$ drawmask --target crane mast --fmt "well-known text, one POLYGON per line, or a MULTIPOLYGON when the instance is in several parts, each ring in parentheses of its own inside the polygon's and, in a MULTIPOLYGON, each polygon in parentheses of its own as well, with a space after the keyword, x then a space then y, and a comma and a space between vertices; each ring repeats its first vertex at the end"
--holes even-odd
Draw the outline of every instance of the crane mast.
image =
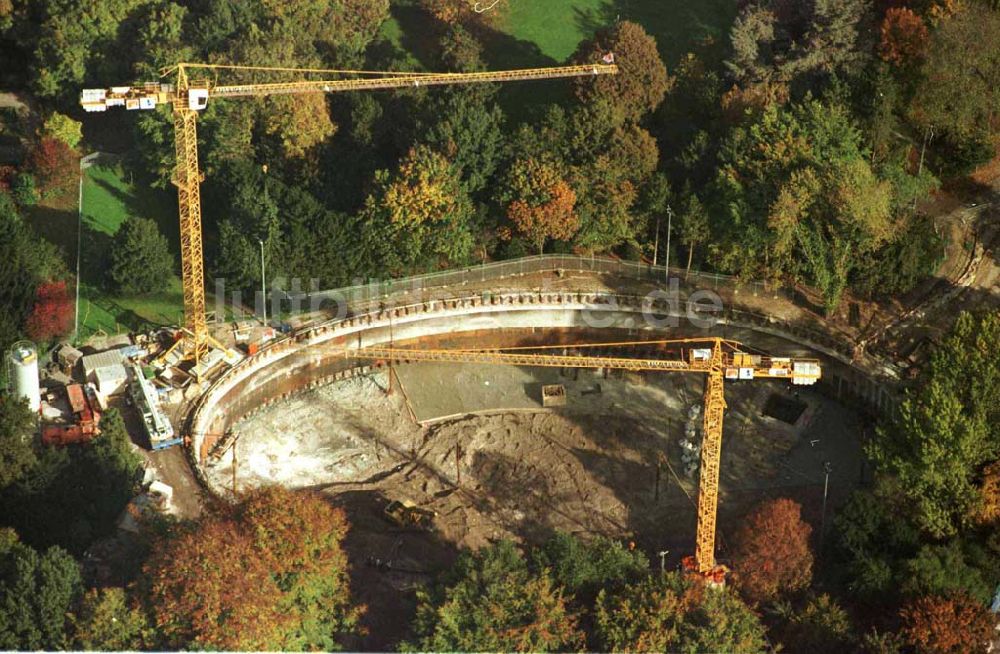
MULTIPOLYGON (((81 105, 87 112, 101 112, 115 106, 129 109, 153 109, 162 104, 171 105, 174 122, 176 163, 172 180, 178 191, 182 279, 185 321, 182 339, 159 360, 164 361, 178 346, 193 362, 192 372, 196 378, 202 377, 199 364, 211 344, 222 348, 211 336, 207 328, 200 186, 204 178, 199 166, 197 142, 197 114, 206 108, 208 101, 215 98, 261 97, 275 95, 310 93, 329 93, 429 86, 503 82, 614 74, 619 70, 613 63, 468 73, 397 73, 180 63, 161 72, 163 77, 176 72, 176 84, 150 83, 101 89, 85 89, 81 94, 81 105), (364 75, 368 77, 225 85, 217 84, 214 79, 192 79, 189 71, 206 71, 216 75, 221 71, 313 74, 318 73, 364 75)), ((605 60, 614 61, 610 54, 605 60)))
POLYGON ((695 555, 684 562, 687 567, 709 581, 721 583, 726 570, 717 564, 715 557, 716 528, 725 401, 725 380, 784 379, 796 385, 812 385, 821 377, 821 367, 816 359, 765 356, 748 353, 740 343, 715 337, 632 342, 519 347, 495 349, 435 349, 380 346, 341 350, 341 355, 346 358, 400 362, 423 361, 551 367, 605 368, 622 370, 697 373, 705 375, 703 435, 699 473, 695 555), (613 356, 602 354, 549 354, 554 349, 580 350, 634 346, 689 347, 688 356, 674 359, 613 356))

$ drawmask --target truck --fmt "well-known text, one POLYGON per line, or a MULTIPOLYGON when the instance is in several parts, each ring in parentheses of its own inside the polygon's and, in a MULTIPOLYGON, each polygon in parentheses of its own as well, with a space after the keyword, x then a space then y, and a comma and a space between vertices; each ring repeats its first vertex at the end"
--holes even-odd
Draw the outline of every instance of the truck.
POLYGON ((72 417, 72 422, 65 424, 50 424, 43 427, 42 432, 42 441, 44 445, 60 446, 76 443, 87 443, 100 433, 99 426, 101 415, 100 406, 94 390, 90 385, 70 384, 65 387, 66 394, 72 417))
POLYGON ((183 442, 182 438, 176 435, 172 425, 160 406, 157 392, 152 382, 145 377, 141 367, 138 363, 132 362, 128 364, 129 380, 129 390, 134 406, 141 416, 144 428, 149 438, 151 449, 155 451, 168 448, 183 442))

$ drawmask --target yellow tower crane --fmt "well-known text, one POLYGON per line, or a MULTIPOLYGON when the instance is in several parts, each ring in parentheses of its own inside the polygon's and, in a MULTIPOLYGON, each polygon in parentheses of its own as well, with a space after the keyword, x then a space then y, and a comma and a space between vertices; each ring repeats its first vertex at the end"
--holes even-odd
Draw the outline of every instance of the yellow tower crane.
MULTIPOLYGON (((174 347, 181 347, 186 357, 194 360, 194 376, 199 377, 199 361, 213 341, 207 329, 200 192, 200 185, 205 177, 199 169, 196 126, 198 113, 205 109, 210 99, 249 97, 309 93, 329 93, 429 86, 505 82, 611 74, 619 72, 617 66, 611 63, 471 73, 388 72, 181 63, 161 71, 162 78, 176 73, 175 84, 157 83, 82 90, 81 105, 87 112, 102 112, 113 107, 124 107, 129 110, 155 109, 158 105, 170 105, 174 114, 176 165, 172 181, 178 188, 181 254, 185 325, 183 339, 174 347), (273 75, 311 75, 342 76, 335 79, 301 80, 265 83, 218 84, 217 75, 227 72, 238 72, 273 75), (192 72, 204 73, 205 77, 193 78, 192 72)), ((613 55, 604 59, 613 62, 613 55)))
POLYGON ((724 380, 783 379, 797 385, 812 385, 822 376, 819 360, 808 358, 776 357, 751 353, 738 342, 715 337, 588 344, 574 344, 516 347, 496 349, 428 349, 375 346, 341 351, 345 358, 398 362, 427 361, 547 367, 603 368, 636 371, 682 372, 705 374, 706 378, 703 413, 703 436, 699 474, 695 557, 684 562, 687 567, 711 582, 722 583, 726 569, 715 562, 716 525, 724 410, 726 406, 724 395, 724 380), (681 350, 677 359, 628 357, 609 354, 548 354, 554 350, 622 349, 627 347, 681 350))

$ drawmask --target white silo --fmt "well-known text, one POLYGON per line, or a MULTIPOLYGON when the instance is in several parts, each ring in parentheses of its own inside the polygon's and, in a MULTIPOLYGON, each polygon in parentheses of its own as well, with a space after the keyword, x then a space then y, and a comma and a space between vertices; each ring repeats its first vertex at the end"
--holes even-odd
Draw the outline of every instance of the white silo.
POLYGON ((30 341, 21 341, 14 344, 9 354, 9 374, 14 396, 20 398, 26 398, 30 409, 34 412, 38 412, 40 408, 40 394, 38 360, 38 355, 35 347, 30 341))

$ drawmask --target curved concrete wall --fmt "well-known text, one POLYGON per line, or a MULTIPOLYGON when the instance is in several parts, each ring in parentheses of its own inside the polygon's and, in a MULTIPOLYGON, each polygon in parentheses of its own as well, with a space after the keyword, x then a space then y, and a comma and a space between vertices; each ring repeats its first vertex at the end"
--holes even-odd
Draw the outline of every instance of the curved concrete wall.
POLYGON ((330 321, 298 332, 274 343, 225 372, 197 400, 186 421, 197 463, 202 464, 218 440, 238 419, 274 401, 316 385, 368 370, 343 354, 344 349, 454 334, 482 336, 485 341, 491 331, 543 329, 607 329, 633 332, 652 332, 671 337, 722 335, 728 338, 739 338, 760 347, 761 341, 779 339, 778 347, 771 347, 775 354, 819 356, 824 360, 823 387, 839 399, 859 401, 864 407, 879 411, 892 402, 892 389, 880 375, 854 365, 845 346, 834 341, 818 342, 815 333, 796 333, 796 328, 761 316, 734 311, 726 312, 713 329, 699 329, 687 324, 683 308, 646 302, 640 295, 552 292, 527 292, 473 296, 446 300, 436 300, 330 321), (677 317, 678 327, 663 327, 662 321, 677 317), (648 323, 643 312, 652 316, 658 324, 648 323))

